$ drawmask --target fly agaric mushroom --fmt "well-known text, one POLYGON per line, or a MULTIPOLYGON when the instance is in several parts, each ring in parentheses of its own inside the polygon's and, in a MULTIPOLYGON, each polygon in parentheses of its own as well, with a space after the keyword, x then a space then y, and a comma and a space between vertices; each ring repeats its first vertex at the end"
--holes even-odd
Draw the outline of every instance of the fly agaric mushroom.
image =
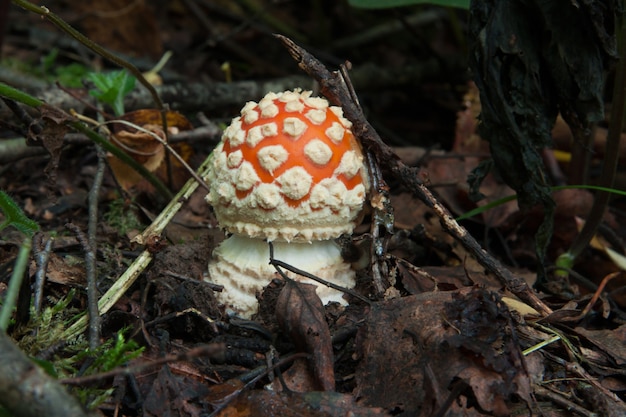
MULTIPOLYGON (((273 242, 275 258, 343 287, 354 287, 355 274, 341 256, 341 251, 334 239, 352 232, 358 222, 369 186, 362 150, 350 130, 351 124, 344 116, 341 108, 329 105, 327 99, 311 96, 312 92, 297 90, 268 94, 258 102, 248 102, 223 133, 222 139, 213 152, 213 160, 207 178, 211 190, 205 199, 212 205, 219 225, 232 235, 218 246, 209 265, 210 281, 225 286, 219 300, 242 317, 250 317, 257 309, 256 293, 270 282, 276 271, 270 263, 268 241, 273 242)), ((335 301, 346 304, 341 292, 288 272, 289 276, 299 281, 316 284, 318 294, 324 303, 335 301)))

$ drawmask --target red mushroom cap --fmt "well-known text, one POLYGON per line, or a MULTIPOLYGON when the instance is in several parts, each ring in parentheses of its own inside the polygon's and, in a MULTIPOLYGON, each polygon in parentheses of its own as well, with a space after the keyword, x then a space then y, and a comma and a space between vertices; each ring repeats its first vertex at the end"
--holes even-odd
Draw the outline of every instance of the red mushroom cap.
POLYGON ((212 167, 207 179, 210 185, 207 201, 213 205, 218 222, 229 232, 267 240, 305 241, 331 239, 345 233, 351 233, 359 217, 369 186, 361 148, 350 130, 351 123, 343 117, 341 108, 329 105, 326 99, 312 96, 310 91, 295 90, 278 93, 268 93, 259 103, 248 102, 224 132, 222 140, 214 151, 212 167))

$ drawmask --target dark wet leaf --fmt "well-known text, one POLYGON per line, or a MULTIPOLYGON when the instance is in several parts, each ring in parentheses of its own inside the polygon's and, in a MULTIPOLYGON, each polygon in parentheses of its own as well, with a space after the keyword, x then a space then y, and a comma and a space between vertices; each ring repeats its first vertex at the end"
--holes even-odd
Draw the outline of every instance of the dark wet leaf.
POLYGON ((624 325, 612 330, 608 329, 602 330, 589 330, 582 328, 575 328, 576 332, 583 336, 599 348, 608 354, 615 362, 619 366, 624 366, 626 363, 626 325, 624 325))
MULTIPOLYGON (((613 29, 616 1, 602 2, 588 0, 583 2, 522 0, 504 1, 471 1, 470 12, 470 37, 473 42, 470 62, 480 94, 482 107, 480 133, 483 138, 489 141, 495 168, 504 181, 517 192, 520 206, 523 210, 540 203, 545 209, 544 221, 536 234, 537 252, 541 262, 552 233, 554 208, 541 157, 541 150, 551 144, 551 131, 559 110, 573 129, 586 129, 592 123, 602 119, 604 111, 603 105, 604 77, 610 61, 616 55, 613 29)), ((475 192, 487 170, 476 171, 472 183, 475 192)))
POLYGON ((482 408, 496 415, 510 415, 512 408, 530 400, 530 385, 518 348, 512 341, 506 315, 486 291, 466 288, 455 291, 426 293, 394 300, 375 305, 360 328, 357 339, 361 341, 358 351, 360 358, 356 373, 357 387, 355 393, 363 404, 382 407, 409 415, 474 415, 467 402, 459 400, 447 405, 448 397, 474 398, 482 408), (397 387, 413 387, 408 392, 397 387), (523 403, 514 405, 521 398, 523 403))
POLYGON ((316 285, 300 283, 288 279, 279 296, 276 305, 276 314, 278 322, 284 331, 288 334, 299 349, 308 353, 312 356, 312 363, 315 376, 320 388, 326 391, 334 391, 335 387, 333 354, 330 331, 325 320, 324 308, 321 301, 315 291, 316 285))
POLYGON ((204 394, 204 387, 187 379, 175 376, 170 370, 169 366, 164 366, 159 372, 153 383, 152 388, 147 395, 143 406, 144 416, 162 417, 175 416, 199 417, 203 411, 196 401, 200 394, 204 394))
POLYGON ((453 302, 445 304, 445 316, 458 333, 445 340, 452 346, 474 353, 473 357, 477 366, 465 369, 458 375, 470 385, 481 407, 498 415, 508 415, 508 410, 503 400, 515 393, 530 402, 530 389, 528 385, 519 385, 520 381, 528 382, 523 358, 517 341, 510 336, 514 325, 507 308, 495 293, 477 289, 466 295, 455 293, 453 302), (485 375, 490 375, 494 380, 487 384, 485 375))

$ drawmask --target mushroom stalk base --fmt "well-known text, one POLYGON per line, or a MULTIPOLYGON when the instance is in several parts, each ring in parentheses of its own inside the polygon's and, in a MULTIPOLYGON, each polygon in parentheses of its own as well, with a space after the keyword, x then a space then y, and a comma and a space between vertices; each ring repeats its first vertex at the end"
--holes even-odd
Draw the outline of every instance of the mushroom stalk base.
MULTIPOLYGON (((279 277, 274 267, 269 264, 269 244, 262 239, 249 238, 238 235, 232 235, 218 246, 213 254, 213 258, 209 264, 209 279, 214 283, 224 286, 224 290, 218 294, 218 300, 242 317, 249 317, 257 311, 258 306, 256 294, 273 279, 279 277)), ((340 248, 334 240, 322 240, 309 243, 273 242, 274 258, 337 285, 353 289, 355 283, 355 273, 342 258, 340 248)), ((341 292, 286 270, 288 276, 298 281, 317 285, 316 291, 323 303, 336 302, 347 304, 341 292)))

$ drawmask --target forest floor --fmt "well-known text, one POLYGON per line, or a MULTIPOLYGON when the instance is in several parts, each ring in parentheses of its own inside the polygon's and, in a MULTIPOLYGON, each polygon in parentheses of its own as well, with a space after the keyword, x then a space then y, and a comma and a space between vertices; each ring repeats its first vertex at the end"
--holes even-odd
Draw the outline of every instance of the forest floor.
MULTIPOLYGON (((14 342, 96 415, 117 416, 519 416, 626 416, 626 298, 620 262, 625 234, 624 198, 613 198, 595 244, 584 252, 566 281, 552 282, 554 261, 569 248, 593 202, 592 192, 572 188, 555 192, 555 228, 545 261, 548 271, 546 282, 537 282, 534 236, 543 216, 540 208, 521 213, 513 200, 460 222, 484 252, 462 240, 453 220, 478 206, 470 198, 466 177, 489 155, 489 145, 475 133, 481 101, 468 69, 467 12, 423 6, 380 10, 353 9, 344 1, 216 1, 136 2, 119 0, 77 2, 51 1, 45 5, 85 35, 147 72, 169 51, 172 55, 158 75, 160 98, 173 111, 171 142, 195 171, 209 155, 225 127, 247 101, 260 99, 267 91, 299 88, 319 91, 319 84, 299 69, 286 47, 272 34, 283 34, 333 70, 345 64, 367 121, 437 199, 432 201, 398 172, 395 158, 379 164, 390 196, 382 217, 393 215, 392 231, 371 223, 377 220, 368 214, 345 246, 358 254, 372 254, 371 245, 382 241, 383 252, 360 264, 356 291, 368 301, 351 298, 349 306, 328 305, 321 316, 307 309, 307 300, 293 297, 288 308, 276 309, 276 299, 289 286, 277 278, 259 295, 260 312, 249 321, 228 315, 215 299, 214 288, 206 279, 211 252, 224 239, 201 187, 183 199, 182 207, 158 237, 143 232, 172 200, 113 161, 104 171, 101 185, 94 189, 100 166, 111 159, 80 132, 52 130, 33 135, 33 125, 50 126, 55 114, 31 110, 20 120, 6 104, 0 104, 0 185, 39 227, 17 306, 7 332, 14 342), (137 272, 102 314, 99 331, 76 322, 135 267, 137 272), (89 256, 95 257, 96 293, 88 295, 89 256), (7 146, 26 136, 36 144, 7 146), (441 206, 453 216, 442 217, 441 206), (136 236, 151 237, 139 244, 136 236)), ((82 46, 41 17, 10 4, 1 41, 0 81, 41 98, 53 107, 94 119, 99 118, 87 73, 120 69, 82 46)), ((0 230, 0 296, 9 293, 11 273, 25 236, 13 227, 0 230)), ((556 151, 545 151, 551 179, 555 184, 572 174, 566 156, 572 139, 560 121, 554 137, 556 151)), ((124 120, 142 123, 154 120, 154 103, 139 83, 124 99, 124 120)), ((191 176, 180 164, 172 162, 170 177, 164 163, 155 171, 175 195, 191 176)), ((493 174, 480 187, 488 202, 515 194, 493 174)), ((606 130, 598 128, 589 173, 592 182, 598 173, 606 130)), ((104 104, 104 119, 115 119, 112 108, 104 104)), ((620 170, 615 188, 626 189, 620 170)))

